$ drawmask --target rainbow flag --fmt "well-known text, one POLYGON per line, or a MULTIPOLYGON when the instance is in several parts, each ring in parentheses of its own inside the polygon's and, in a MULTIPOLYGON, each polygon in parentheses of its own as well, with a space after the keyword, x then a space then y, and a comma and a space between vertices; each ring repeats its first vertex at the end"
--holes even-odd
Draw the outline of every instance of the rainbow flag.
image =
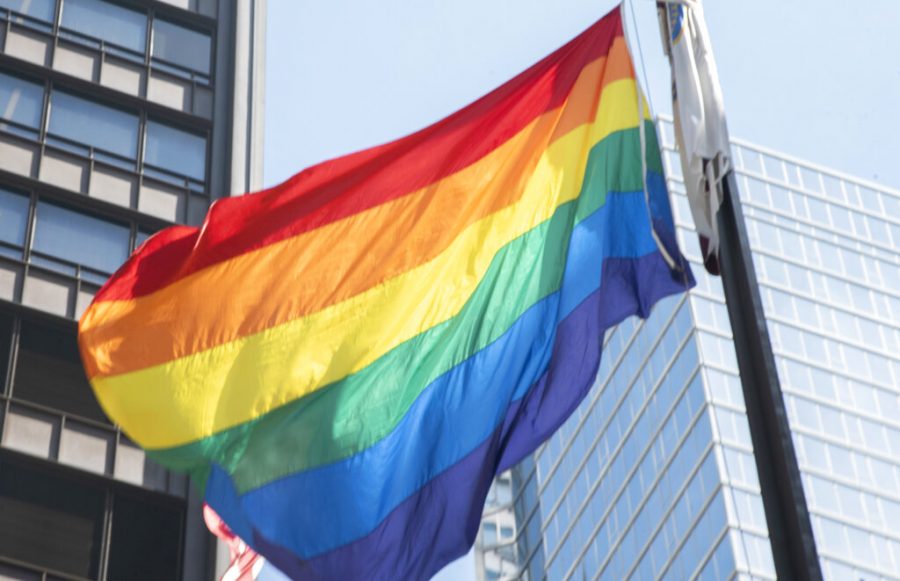
POLYGON ((641 102, 617 9, 560 49, 475 103, 409 137, 314 166, 269 191, 217 201, 201 227, 174 226, 150 238, 100 291, 80 321, 79 339, 86 370, 105 412, 161 464, 189 473, 230 529, 283 571, 299 579, 417 579, 426 577, 473 545, 486 492, 494 475, 526 457, 566 419, 586 394, 596 376, 604 331, 631 314, 646 316, 656 300, 694 284, 677 250, 654 128, 641 102), (681 264, 673 271, 662 257, 661 246, 681 264))

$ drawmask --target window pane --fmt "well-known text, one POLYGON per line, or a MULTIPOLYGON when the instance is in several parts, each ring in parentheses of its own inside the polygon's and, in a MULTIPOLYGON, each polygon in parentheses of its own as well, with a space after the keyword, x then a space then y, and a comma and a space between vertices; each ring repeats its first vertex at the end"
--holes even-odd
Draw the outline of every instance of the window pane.
POLYGON ((177 579, 179 574, 181 535, 182 524, 181 511, 141 501, 117 494, 114 503, 108 577, 112 579, 147 580, 177 579))
POLYGON ((160 19, 155 19, 154 24, 152 47, 152 56, 204 73, 209 75, 210 63, 211 41, 209 36, 160 19))
POLYGON ((87 578, 96 578, 98 574, 103 520, 104 496, 102 492, 70 479, 22 464, 4 461, 0 465, 0 555, 35 565, 87 578))
POLYGON ((143 229, 139 229, 136 236, 135 249, 139 248, 144 242, 152 236, 156 232, 151 232, 143 229))
POLYGON ((63 92, 55 91, 52 96, 49 129, 50 133, 132 159, 136 157, 138 125, 138 116, 80 98, 63 92))
POLYGON ((0 118, 22 124, 32 128, 37 128, 40 122, 43 94, 43 86, 29 82, 19 78, 0 73, 0 118))
POLYGON ((146 45, 146 14, 127 9, 118 5, 100 0, 65 0, 63 4, 62 19, 62 26, 71 30, 139 52, 144 54, 146 45))
POLYGON ((145 162, 158 167, 199 180, 205 180, 206 139, 153 121, 147 123, 147 132, 145 162))
POLYGON ((5 190, 0 188, 0 240, 18 246, 23 246, 24 244, 29 202, 28 197, 5 190))
POLYGON ((83 370, 78 350, 75 332, 23 319, 12 394, 16 398, 102 422, 109 422, 97 403, 83 370))
POLYGON ((16 12, 47 21, 51 21, 53 17, 54 4, 55 0, 0 0, 0 8, 7 8, 16 12))
POLYGON ((127 259, 129 244, 129 229, 125 226, 69 210, 40 201, 37 208, 37 220, 33 245, 33 250, 108 273, 115 271, 127 259))

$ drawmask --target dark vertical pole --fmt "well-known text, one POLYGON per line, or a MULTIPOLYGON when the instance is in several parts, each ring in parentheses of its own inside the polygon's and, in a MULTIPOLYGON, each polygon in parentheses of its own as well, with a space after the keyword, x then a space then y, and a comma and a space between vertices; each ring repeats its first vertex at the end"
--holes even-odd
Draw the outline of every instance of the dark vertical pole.
MULTIPOLYGON (((738 363, 745 403, 773 556, 776 574, 780 581, 821 581, 822 575, 789 424, 768 331, 734 173, 729 171, 722 183, 722 203, 717 215, 719 242, 718 264, 722 280, 738 363)), ((657 2, 663 44, 672 64, 668 2, 661 0, 657 2)))
POLYGON ((729 171, 723 183, 723 202, 718 214, 720 242, 719 262, 738 363, 777 577, 781 580, 819 581, 822 576, 785 406, 767 328, 734 173, 729 171))

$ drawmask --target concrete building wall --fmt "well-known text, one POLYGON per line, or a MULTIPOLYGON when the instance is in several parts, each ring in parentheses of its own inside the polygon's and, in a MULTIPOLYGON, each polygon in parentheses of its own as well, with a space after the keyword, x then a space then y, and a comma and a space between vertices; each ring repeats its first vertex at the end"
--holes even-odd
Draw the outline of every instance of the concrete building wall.
POLYGON ((200 498, 184 476, 170 473, 151 461, 98 407, 82 371, 76 345, 76 321, 104 280, 152 233, 175 223, 198 224, 214 199, 260 187, 265 0, 0 0, 0 578, 155 578, 212 579, 215 547, 200 518, 200 498))

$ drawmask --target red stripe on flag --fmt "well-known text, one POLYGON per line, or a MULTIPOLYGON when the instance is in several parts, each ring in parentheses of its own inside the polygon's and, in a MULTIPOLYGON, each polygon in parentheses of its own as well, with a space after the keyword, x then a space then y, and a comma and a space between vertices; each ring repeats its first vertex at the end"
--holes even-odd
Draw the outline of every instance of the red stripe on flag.
POLYGON ((216 228, 172 227, 151 238, 141 252, 132 257, 97 294, 95 300, 125 300, 151 293, 183 277, 216 263, 369 209, 425 187, 474 163, 504 143, 540 115, 559 107, 566 101, 582 69, 598 58, 607 55, 615 37, 624 35, 621 20, 617 10, 612 17, 602 19, 580 35, 541 61, 474 103, 435 124, 399 140, 318 164, 299 173, 282 184, 253 195, 222 200, 212 206, 205 222, 216 223, 216 228), (253 220, 252 216, 265 216, 265 220, 253 220))

